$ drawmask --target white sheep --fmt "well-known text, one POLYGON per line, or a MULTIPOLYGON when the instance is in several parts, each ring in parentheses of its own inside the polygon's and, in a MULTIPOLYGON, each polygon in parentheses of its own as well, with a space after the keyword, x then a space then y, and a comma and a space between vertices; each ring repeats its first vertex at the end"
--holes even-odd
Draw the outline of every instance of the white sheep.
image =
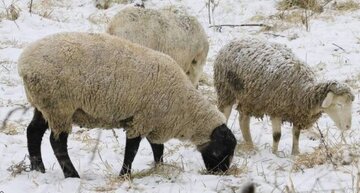
POLYGON ((243 137, 248 145, 252 147, 253 145, 249 128, 250 116, 261 118, 265 114, 270 116, 273 130, 273 145, 272 149, 273 153, 277 152, 279 141, 281 137, 281 125, 284 120, 293 124, 293 139, 292 154, 298 154, 299 150, 298 143, 300 130, 307 129, 315 123, 323 112, 329 115, 339 129, 345 130, 351 128, 351 116, 352 102, 354 98, 350 88, 345 84, 334 81, 318 81, 309 66, 295 57, 289 48, 280 44, 263 41, 258 39, 249 38, 238 40, 234 40, 222 48, 218 54, 214 64, 214 80, 218 98, 218 107, 225 115, 228 120, 233 104, 238 103, 237 109, 240 115, 239 120, 243 137))
POLYGON ((90 128, 125 128, 127 137, 126 142, 124 163, 120 175, 130 174, 132 163, 142 137, 146 137, 153 145, 154 156, 161 157, 163 152, 159 148, 165 142, 172 138, 183 140, 188 140, 197 146, 202 155, 206 168, 211 172, 226 171, 229 167, 236 143, 235 137, 225 124, 225 117, 215 106, 210 104, 193 86, 181 69, 172 58, 164 54, 117 37, 105 34, 80 33, 73 32, 52 35, 39 40, 29 45, 20 56, 18 64, 19 73, 23 80, 27 97, 31 105, 35 107, 35 113, 32 121, 27 129, 28 147, 32 170, 45 171, 40 152, 41 139, 48 125, 51 129, 51 145, 66 177, 79 177, 67 153, 67 138, 73 123, 90 128))
POLYGON ((206 33, 195 17, 179 12, 175 13, 171 8, 167 8, 159 10, 147 9, 136 7, 127 7, 113 17, 110 22, 107 29, 107 33, 118 36, 139 44, 164 53, 172 57, 177 62, 187 75, 195 86, 197 86, 205 64, 209 48, 209 45, 206 33))

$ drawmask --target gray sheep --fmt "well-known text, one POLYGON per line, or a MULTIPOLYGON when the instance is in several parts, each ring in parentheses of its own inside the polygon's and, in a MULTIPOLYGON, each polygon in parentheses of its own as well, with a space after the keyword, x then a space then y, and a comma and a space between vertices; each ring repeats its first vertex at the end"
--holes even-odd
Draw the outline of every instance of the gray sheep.
POLYGON ((170 9, 155 10, 136 7, 127 7, 121 11, 111 19, 107 29, 107 33, 118 36, 147 47, 164 53, 172 57, 177 62, 187 75, 196 87, 202 74, 209 48, 209 45, 206 33, 195 17, 182 13, 175 13, 170 9))
POLYGON ((64 173, 65 177, 79 177, 68 155, 67 148, 67 139, 73 124, 77 124, 90 128, 125 128, 127 137, 124 162, 120 175, 131 174, 131 165, 138 149, 141 138, 146 137, 152 145, 154 156, 159 160, 163 153, 163 148, 162 144, 172 138, 183 140, 188 140, 197 146, 202 155, 206 168, 210 172, 226 171, 229 167, 237 140, 225 124, 226 120, 224 116, 215 106, 210 104, 193 86, 181 69, 172 58, 164 54, 111 35, 73 32, 56 34, 46 37, 31 44, 24 50, 19 59, 18 66, 20 76, 23 80, 27 98, 35 110, 34 117, 27 129, 28 148, 30 156, 31 169, 45 172, 40 149, 42 137, 48 126, 51 130, 50 141, 55 154, 64 173))
POLYGON ((293 139, 292 154, 298 154, 299 150, 298 143, 300 130, 307 129, 313 125, 320 117, 323 112, 329 115, 339 129, 345 130, 351 128, 351 115, 352 103, 354 97, 349 86, 332 80, 326 81, 318 81, 309 66, 295 57, 289 48, 280 44, 267 42, 257 39, 249 39, 234 40, 222 48, 218 54, 214 64, 214 80, 218 98, 218 107, 225 115, 228 120, 233 104, 237 103, 237 109, 240 115, 239 120, 242 134, 248 146, 252 147, 253 145, 249 128, 250 116, 260 118, 266 115, 270 116, 273 130, 273 145, 272 149, 273 153, 277 152, 279 141, 281 137, 281 124, 285 121, 293 124, 293 139))

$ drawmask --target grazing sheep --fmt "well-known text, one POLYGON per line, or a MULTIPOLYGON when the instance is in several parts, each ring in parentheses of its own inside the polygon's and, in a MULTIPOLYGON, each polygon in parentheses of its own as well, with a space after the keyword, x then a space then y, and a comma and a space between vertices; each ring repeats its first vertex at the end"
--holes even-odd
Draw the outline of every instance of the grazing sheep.
POLYGON ((39 40, 25 48, 19 59, 18 65, 19 73, 23 80, 27 97, 31 105, 35 107, 34 117, 27 129, 28 147, 32 170, 45 171, 41 156, 40 148, 42 136, 47 128, 51 128, 50 142, 57 158, 66 177, 79 177, 68 155, 67 148, 67 139, 73 123, 90 128, 125 128, 127 137, 126 142, 124 163, 120 175, 130 174, 132 163, 138 149, 141 138, 146 137, 153 145, 154 156, 161 157, 163 153, 162 144, 172 138, 192 141, 201 153, 207 170, 211 172, 226 171, 229 167, 236 143, 235 137, 225 124, 225 117, 215 106, 210 104, 193 86, 181 69, 172 58, 164 54, 117 37, 105 34, 81 33, 74 32, 52 35, 39 40))
POLYGON ((340 83, 336 81, 317 81, 315 75, 308 66, 294 56, 290 49, 280 44, 267 42, 256 39, 244 39, 233 41, 221 49, 214 63, 214 80, 218 98, 218 106, 228 119, 231 111, 232 105, 238 103, 237 109, 240 115, 239 120, 242 134, 247 144, 252 148, 253 145, 249 128, 250 116, 261 118, 265 114, 270 116, 273 129, 273 145, 272 149, 273 153, 277 152, 279 141, 281 137, 281 123, 285 121, 293 124, 293 141, 292 154, 299 154, 298 142, 301 129, 307 129, 315 123, 323 112, 328 114, 335 123, 339 129, 345 130, 351 128, 351 114, 352 102, 354 98, 350 88, 345 84, 340 83))
POLYGON ((187 75, 195 86, 197 86, 199 80, 205 64, 209 46, 206 33, 195 17, 182 13, 175 13, 170 9, 155 10, 136 7, 129 7, 122 10, 116 15, 113 17, 108 26, 107 33, 118 36, 147 47, 164 53, 172 57, 177 62, 187 75))

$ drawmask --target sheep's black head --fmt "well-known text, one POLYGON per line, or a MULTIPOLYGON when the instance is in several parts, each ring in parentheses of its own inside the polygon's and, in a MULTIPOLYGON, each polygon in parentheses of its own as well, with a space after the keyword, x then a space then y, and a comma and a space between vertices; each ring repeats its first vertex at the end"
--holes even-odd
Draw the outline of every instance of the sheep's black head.
POLYGON ((236 140, 233 134, 229 128, 224 124, 214 129, 210 137, 210 142, 207 143, 198 147, 202 155, 207 170, 211 173, 224 172, 228 170, 233 156, 236 144, 236 140))

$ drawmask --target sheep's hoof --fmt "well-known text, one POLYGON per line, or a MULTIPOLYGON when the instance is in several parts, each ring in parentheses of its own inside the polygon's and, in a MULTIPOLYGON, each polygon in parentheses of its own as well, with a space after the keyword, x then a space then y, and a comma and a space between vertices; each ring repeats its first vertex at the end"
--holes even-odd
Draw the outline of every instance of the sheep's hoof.
POLYGON ((276 148, 272 148, 272 153, 276 155, 278 155, 278 149, 276 148))
POLYGON ((41 159, 42 158, 36 157, 30 157, 30 170, 33 171, 33 170, 38 171, 42 173, 45 173, 45 168, 43 163, 41 159))
POLYGON ((247 143, 246 142, 245 147, 250 150, 254 150, 255 148, 254 144, 252 143, 247 143))
POLYGON ((33 171, 33 170, 41 172, 41 173, 45 173, 45 168, 42 162, 41 164, 37 165, 31 164, 30 170, 33 171))
POLYGON ((162 156, 160 159, 161 160, 155 161, 155 166, 163 165, 164 163, 162 156))
POLYGON ((154 164, 154 168, 157 169, 162 167, 163 165, 164 167, 164 162, 155 162, 154 164))
POLYGON ((66 178, 80 178, 79 174, 75 171, 71 171, 73 172, 64 172, 65 179, 66 178))
POLYGON ((253 143, 245 143, 241 145, 241 149, 247 152, 250 152, 256 150, 256 149, 253 143))
POLYGON ((122 177, 130 177, 131 175, 131 171, 127 169, 122 169, 120 172, 119 176, 122 177))
POLYGON ((292 153, 290 153, 294 156, 298 155, 299 154, 299 150, 292 150, 292 153))

